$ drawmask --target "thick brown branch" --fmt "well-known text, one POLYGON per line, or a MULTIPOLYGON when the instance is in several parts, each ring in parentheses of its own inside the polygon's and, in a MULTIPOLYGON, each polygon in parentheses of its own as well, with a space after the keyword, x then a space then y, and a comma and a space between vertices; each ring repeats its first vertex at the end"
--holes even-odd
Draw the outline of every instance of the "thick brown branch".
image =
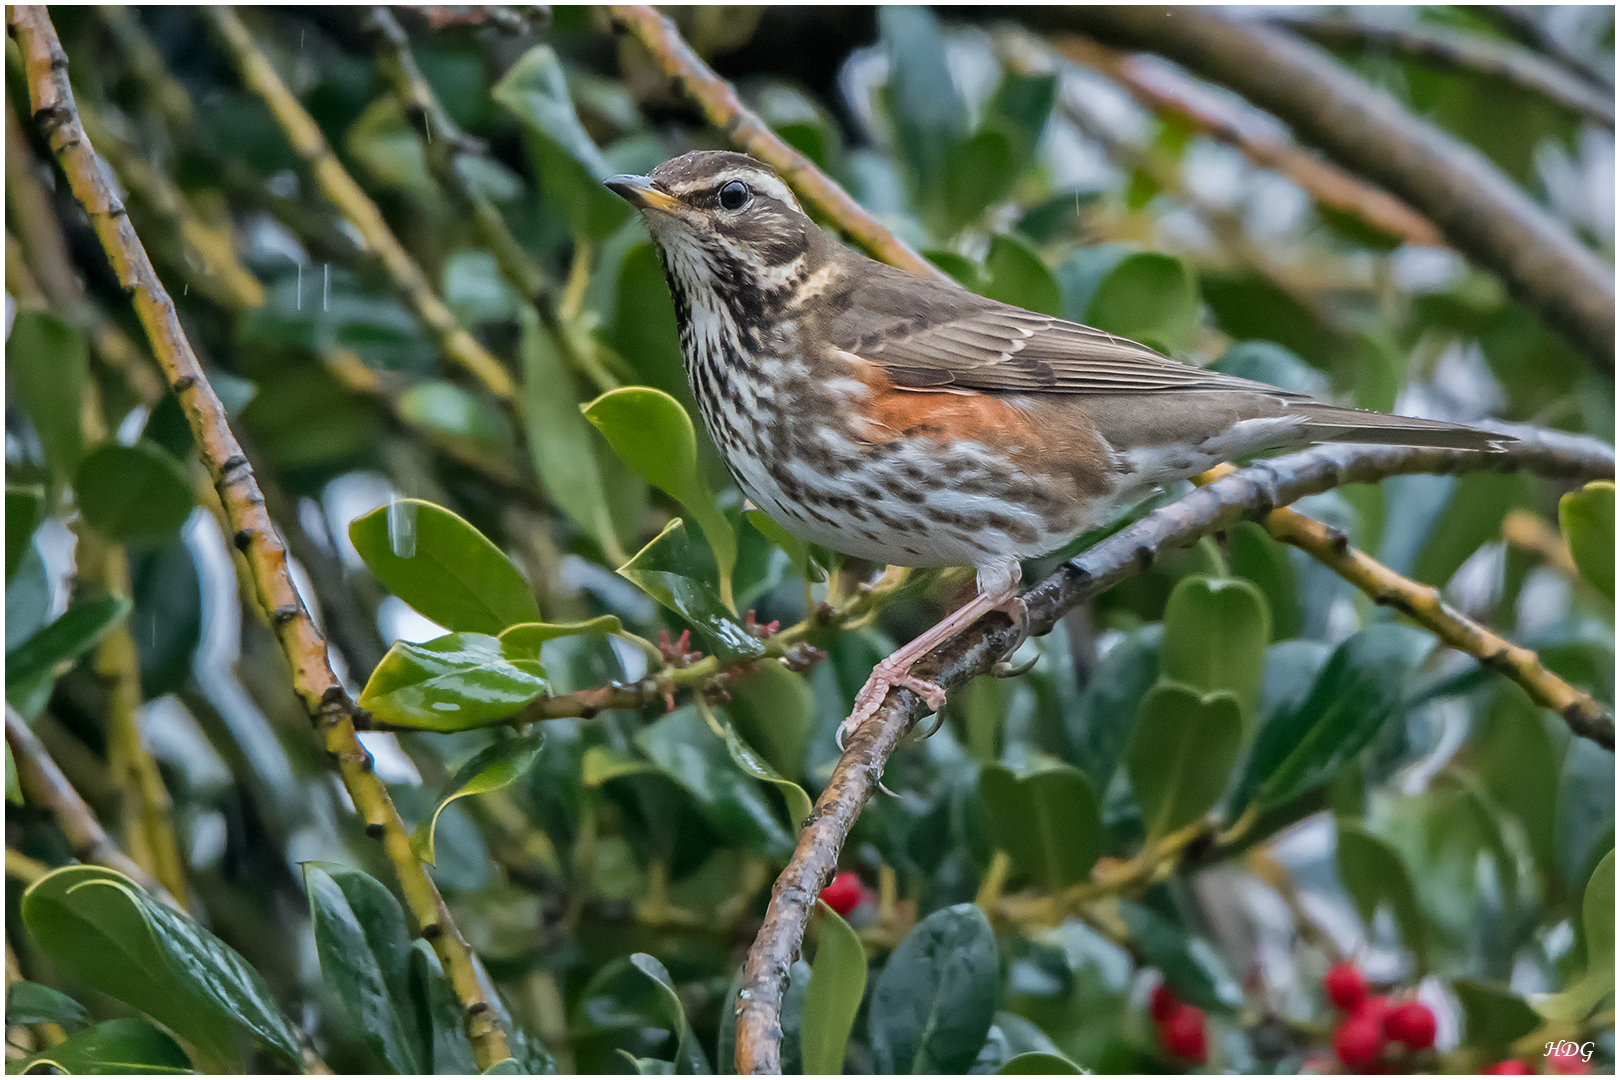
MULTIPOLYGON (((1408 473, 1452 473, 1519 469, 1570 480, 1613 476, 1614 448, 1592 439, 1527 428, 1504 428, 1519 439, 1507 452, 1492 454, 1403 447, 1324 446, 1239 469, 1153 512, 1072 559, 1026 594, 1032 635, 1046 634, 1066 611, 1143 570, 1161 550, 1184 546, 1245 519, 1261 518, 1275 508, 1343 484, 1373 482, 1408 473)), ((780 1007, 790 965, 797 954, 817 895, 834 873, 842 846, 901 735, 925 713, 922 700, 908 690, 891 691, 877 714, 855 731, 807 822, 790 863, 777 880, 763 926, 747 958, 737 1022, 736 1062, 739 1073, 780 1073, 780 1007)), ((993 612, 914 667, 914 674, 948 688, 987 673, 1017 637, 1007 616, 993 612)))
POLYGON ((15 6, 8 18, 23 58, 34 118, 53 150, 134 308, 165 374, 186 413, 202 459, 224 504, 237 547, 243 552, 258 598, 268 613, 293 672, 294 685, 367 826, 367 833, 379 839, 395 869, 408 906, 439 956, 462 1006, 479 1065, 485 1069, 508 1055, 507 1042, 473 956, 437 890, 410 845, 409 835, 356 735, 352 719, 355 710, 328 662, 327 644, 310 619, 289 573, 286 549, 264 506, 256 481, 179 322, 174 303, 163 288, 79 120, 67 76, 68 61, 44 7, 15 6))
POLYGON ((1453 247, 1501 277, 1511 292, 1574 342, 1599 366, 1612 371, 1614 360, 1614 276, 1611 268, 1476 150, 1414 115, 1317 48, 1270 26, 1228 18, 1212 9, 1110 6, 1053 9, 1035 18, 1096 36, 1117 45, 1160 53, 1207 79, 1230 88, 1287 122, 1301 139, 1322 149, 1341 165, 1380 184, 1435 223, 1453 247))
POLYGON ((722 132, 732 145, 774 168, 813 211, 875 258, 907 270, 949 282, 953 280, 896 237, 810 161, 774 133, 764 121, 744 106, 730 83, 716 75, 682 38, 673 23, 648 5, 614 5, 609 9, 616 25, 640 42, 666 74, 675 80, 700 107, 709 123, 722 132))

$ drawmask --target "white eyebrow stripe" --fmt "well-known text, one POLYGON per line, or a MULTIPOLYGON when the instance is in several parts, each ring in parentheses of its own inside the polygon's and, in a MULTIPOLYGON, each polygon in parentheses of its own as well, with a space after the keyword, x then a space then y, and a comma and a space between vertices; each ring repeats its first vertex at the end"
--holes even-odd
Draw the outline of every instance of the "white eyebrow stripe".
POLYGON ((699 190, 721 186, 733 180, 743 181, 760 193, 774 199, 795 210, 802 210, 790 188, 778 178, 765 171, 763 167, 757 168, 742 166, 724 169, 702 179, 689 182, 673 193, 683 196, 699 190))

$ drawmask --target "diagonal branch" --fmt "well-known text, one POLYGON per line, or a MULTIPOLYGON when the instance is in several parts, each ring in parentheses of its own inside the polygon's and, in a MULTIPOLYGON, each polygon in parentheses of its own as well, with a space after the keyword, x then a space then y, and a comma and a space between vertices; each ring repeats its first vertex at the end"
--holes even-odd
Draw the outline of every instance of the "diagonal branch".
MULTIPOLYGON (((1146 568, 1162 549, 1187 545, 1245 519, 1261 518, 1277 507, 1344 484, 1376 482, 1395 475, 1520 469, 1562 479, 1603 478, 1614 474, 1614 449, 1594 439, 1504 424, 1501 429, 1519 439, 1504 452, 1487 454, 1411 447, 1323 446, 1237 469, 1115 533, 1069 561, 1025 594, 1031 635, 1047 634, 1065 612, 1146 568)), ((794 855, 776 882, 763 924, 745 963, 743 991, 738 1004, 736 1058, 738 1073, 780 1073, 780 1008, 788 974, 819 892, 831 878, 844 843, 901 736, 925 713, 923 701, 909 690, 893 690, 873 717, 856 729, 802 831, 794 855)), ((912 671, 920 677, 950 689, 987 672, 1019 638, 1009 618, 994 612, 923 660, 912 671)))
POLYGON ((616 26, 642 44, 660 67, 699 105, 708 121, 736 147, 774 168, 808 205, 871 256, 895 266, 949 283, 955 281, 896 237, 817 166, 775 134, 763 120, 745 107, 730 83, 716 75, 682 38, 672 22, 649 5, 612 5, 609 10, 616 26))
POLYGON ((397 874, 408 906, 444 966, 462 1010, 481 1069, 508 1057, 507 1041, 473 955, 410 843, 409 835, 357 737, 352 719, 355 708, 329 664, 327 643, 315 627, 293 584, 285 546, 267 512, 251 470, 181 326, 172 300, 164 290, 112 184, 108 170, 96 154, 79 121, 67 75, 68 61, 44 7, 17 5, 7 13, 23 59, 34 119, 49 143, 131 301, 174 393, 179 398, 253 579, 252 584, 292 668, 294 684, 357 809, 367 822, 366 833, 380 841, 397 874))
POLYGON ((1159 53, 1207 79, 1230 88, 1287 122, 1301 139, 1319 147, 1341 165, 1379 184, 1435 223, 1453 247, 1501 277, 1509 291, 1565 335, 1602 369, 1614 369, 1615 293, 1613 270, 1475 149, 1412 114, 1319 49, 1271 26, 1229 18, 1213 10, 1183 7, 1093 6, 1066 8, 1034 16, 1037 20, 1097 36, 1112 44, 1159 53))

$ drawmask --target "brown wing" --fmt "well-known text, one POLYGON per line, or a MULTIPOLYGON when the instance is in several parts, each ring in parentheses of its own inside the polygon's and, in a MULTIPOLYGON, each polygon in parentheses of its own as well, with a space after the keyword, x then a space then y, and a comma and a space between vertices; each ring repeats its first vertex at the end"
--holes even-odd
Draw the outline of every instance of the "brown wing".
POLYGON ((1038 314, 878 266, 860 277, 862 285, 846 298, 850 306, 832 319, 829 331, 834 344, 884 368, 897 385, 919 388, 953 387, 990 392, 1036 392, 1102 395, 1205 390, 1259 392, 1287 399, 1299 397, 1275 387, 1180 364, 1139 343, 1063 319, 1038 314))

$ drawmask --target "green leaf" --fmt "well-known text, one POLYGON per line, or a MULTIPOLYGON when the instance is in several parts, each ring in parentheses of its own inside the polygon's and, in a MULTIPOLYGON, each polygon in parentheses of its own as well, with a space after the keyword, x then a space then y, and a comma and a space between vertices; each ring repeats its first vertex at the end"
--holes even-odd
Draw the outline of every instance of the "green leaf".
POLYGON ((713 652, 724 662, 759 658, 765 651, 763 643, 733 619, 729 608, 704 578, 700 552, 692 546, 681 519, 676 518, 617 572, 667 608, 682 616, 704 634, 713 652))
POLYGON ((286 1066, 296 1068, 300 1060, 298 1036, 280 1011, 263 978, 236 953, 189 917, 153 899, 125 876, 98 867, 72 866, 56 869, 30 886, 21 899, 21 917, 34 943, 75 980, 136 1008, 189 1042, 201 1056, 196 1065, 206 1071, 241 1071, 237 1036, 249 1035, 274 1052, 286 1066))
POLYGON ((1214 949, 1202 938, 1191 936, 1185 929, 1146 907, 1130 902, 1120 902, 1119 913, 1147 964, 1160 969, 1166 982, 1182 1000, 1206 1009, 1230 1012, 1242 1006, 1243 993, 1214 949))
POLYGON ((795 843, 755 780, 736 765, 724 740, 708 727, 694 706, 683 707, 638 732, 634 741, 659 769, 693 795, 704 818, 723 836, 770 858, 785 858, 795 843))
POLYGON ((1380 904, 1388 904, 1407 947, 1413 953, 1419 974, 1427 972, 1429 965, 1426 925, 1411 876, 1399 853, 1390 844, 1355 824, 1341 819, 1337 823, 1336 859, 1340 880, 1353 900, 1364 925, 1370 929, 1380 904))
POLYGON ((352 543, 369 568, 390 591, 428 618, 450 630, 495 635, 515 624, 541 622, 538 606, 530 588, 512 561, 467 521, 443 507, 419 499, 399 499, 355 519, 348 528, 352 543))
POLYGON ((743 516, 758 531, 787 554, 800 574, 812 582, 821 582, 827 580, 827 570, 813 555, 809 544, 794 536, 762 510, 750 509, 744 511, 743 516))
POLYGON ((1614 599, 1615 506, 1615 484, 1611 481, 1593 481, 1579 491, 1565 494, 1559 502, 1559 519, 1561 528, 1569 544, 1572 556, 1582 576, 1610 601, 1614 599))
POLYGON ((1003 766, 988 763, 980 769, 977 792, 987 818, 991 838, 996 847, 1009 853, 1015 866, 1054 893, 1087 878, 1102 851, 1103 832, 1097 797, 1081 771, 1066 764, 1047 764, 1019 777, 1003 766))
POLYGON ((638 952, 630 956, 630 963, 657 987, 657 992, 654 996, 656 1015, 676 1036, 675 1072, 679 1075, 707 1074, 709 1070, 706 1059, 686 1017, 683 1006, 666 969, 658 960, 647 954, 638 952))
POLYGON ((433 1073, 469 1074, 477 1071, 472 1048, 465 1031, 462 1012, 436 955, 428 942, 418 939, 410 943, 408 981, 418 1035, 430 1049, 433 1073))
POLYGON ((1165 630, 1159 657, 1163 677, 1205 693, 1230 692, 1237 700, 1245 717, 1252 721, 1260 688, 1266 646, 1271 638, 1271 620, 1264 596, 1252 582, 1237 578, 1214 578, 1196 575, 1183 578, 1172 591, 1163 614, 1165 630))
POLYGON ((19 806, 23 806, 25 801, 21 792, 12 751, 8 742, 5 751, 5 797, 7 802, 19 806))
POLYGON ((66 482, 77 470, 84 451, 81 424, 81 401, 89 363, 88 343, 83 332, 42 311, 19 311, 6 342, 6 369, 12 393, 38 433, 48 468, 57 483, 66 482))
POLYGON ((998 964, 995 937, 983 910, 972 904, 960 904, 934 912, 915 926, 890 956, 875 984, 867 1021, 877 1073, 963 1073, 974 1062, 993 1021, 998 981, 998 964))
POLYGON ((1270 617, 1270 634, 1272 642, 1297 638, 1303 629, 1299 585, 1287 548, 1272 538, 1261 525, 1251 521, 1237 522, 1227 530, 1227 559, 1232 576, 1253 582, 1259 589, 1270 617))
POLYGON ((1056 279, 1041 260, 1038 253, 1017 236, 999 235, 992 239, 984 266, 985 282, 979 289, 982 294, 1009 304, 1050 315, 1062 315, 1062 296, 1056 279))
POLYGON ((528 306, 504 277, 496 259, 490 252, 478 249, 457 251, 445 261, 442 277, 443 298, 464 325, 504 321, 519 317, 520 312, 528 306))
POLYGON ((1024 1075, 1079 1074, 1085 1071, 1066 1057, 1045 1052, 1033 1051, 1017 1055, 1004 1063, 997 1071, 997 1075, 1024 1075))
POLYGON ((1594 869, 1588 881, 1582 903, 1582 917, 1587 961, 1583 974, 1562 993, 1545 996, 1534 1002, 1535 1011, 1550 1020, 1572 1023, 1582 1020, 1605 999, 1615 994, 1615 854, 1612 847, 1594 869))
POLYGON ((522 309, 520 346, 523 362, 522 413, 531 460, 547 494, 578 528, 594 538, 613 563, 624 561, 620 525, 629 533, 645 504, 645 487, 627 471, 612 478, 617 486, 627 491, 630 510, 621 524, 616 522, 609 493, 607 462, 600 459, 590 426, 580 412, 580 392, 577 379, 565 362, 554 333, 544 327, 532 307, 522 309))
POLYGON ((518 1062, 513 1058, 507 1057, 485 1069, 480 1075, 521 1075, 525 1074, 518 1062))
POLYGON ((44 489, 38 485, 20 486, 7 485, 5 493, 5 580, 9 583, 29 548, 34 534, 42 520, 45 494, 44 489))
POLYGON ((1258 733, 1233 805, 1239 807, 1256 800, 1262 809, 1279 806, 1330 779, 1347 762, 1365 747, 1386 721, 1398 714, 1409 677, 1432 649, 1433 639, 1422 631, 1394 625, 1379 625, 1353 635, 1335 650, 1307 696, 1299 705, 1267 720, 1258 733))
POLYGON ((800 1044, 803 1072, 807 1075, 825 1074, 841 1075, 848 1041, 865 991, 867 979, 867 960, 865 950, 857 934, 836 912, 818 899, 817 906, 820 916, 816 951, 803 1004, 800 1044))
POLYGON ((547 194, 565 208, 575 236, 596 241, 616 231, 635 212, 628 204, 602 187, 599 182, 614 171, 579 121, 570 96, 563 67, 554 50, 549 45, 536 45, 523 55, 491 90, 492 98, 519 119, 529 137, 537 174, 545 178, 547 194))
POLYGON ((319 863, 305 863, 304 874, 317 952, 325 984, 348 1014, 363 1042, 389 1072, 408 1075, 425 1072, 430 1063, 422 1060, 425 1048, 415 1034, 415 1020, 408 995, 408 962, 410 943, 399 904, 383 885, 361 872, 334 868, 338 876, 319 863))
POLYGON ((418 645, 398 640, 373 672, 360 696, 359 705, 388 724, 439 731, 468 730, 507 717, 549 690, 543 667, 532 659, 504 655, 499 639, 484 634, 452 633, 418 645))
POLYGON ((804 677, 771 660, 727 685, 732 698, 729 710, 739 732, 779 774, 789 777, 798 776, 803 772, 812 729, 814 702, 812 693, 804 677))
POLYGON ((737 561, 737 544, 734 530, 718 508, 713 495, 698 468, 696 435, 690 418, 675 397, 653 387, 625 387, 604 394, 582 408, 587 419, 601 431, 618 455, 643 478, 678 501, 700 526, 718 564, 720 596, 727 608, 736 611, 731 596, 731 577, 737 561))
POLYGON ((179 462, 155 444, 143 441, 130 447, 106 442, 85 455, 72 480, 78 505, 86 521, 104 537, 119 542, 158 543, 176 534, 189 516, 195 503, 193 490, 179 462))
POLYGON ((452 383, 442 380, 430 380, 415 385, 400 396, 397 407, 403 420, 448 437, 487 444, 502 445, 510 438, 510 430, 503 416, 485 400, 452 383))
POLYGON ((951 148, 944 176, 944 235, 951 235, 976 222, 987 210, 1010 196, 1018 178, 1014 147, 1009 136, 997 130, 982 130, 951 148))
POLYGON ((805 791, 796 783, 784 777, 744 741, 733 726, 726 725, 726 747, 734 762, 747 774, 775 786, 782 795, 787 806, 796 833, 808 819, 812 810, 812 803, 805 791))
POLYGON ((1087 324, 1135 340, 1147 339, 1176 352, 1190 348, 1196 332, 1199 310, 1198 292, 1189 268, 1176 257, 1155 253, 1139 253, 1124 257, 1108 272, 1091 296, 1083 322, 1087 324))
POLYGON ((89 1015, 82 1005, 67 995, 48 986, 25 980, 20 980, 11 984, 6 991, 5 1014, 7 1027, 48 1022, 69 1026, 89 1023, 89 1015))
POLYGON ((592 634, 620 635, 624 632, 619 617, 611 615, 605 615, 586 620, 570 623, 522 623, 509 627, 499 635, 502 654, 511 659, 529 659, 537 661, 541 660, 541 648, 544 642, 565 637, 592 634))
POLYGON ((434 835, 439 816, 450 803, 465 796, 491 792, 511 785, 529 772, 540 752, 543 736, 538 733, 498 741, 482 750, 456 772, 442 791, 437 804, 428 820, 417 828, 411 839, 412 848, 422 860, 434 864, 434 835))
POLYGON ((1010 73, 1003 77, 1002 82, 985 106, 981 129, 992 129, 1005 133, 1010 139, 1016 158, 1015 173, 1022 174, 1033 162, 1056 100, 1058 81, 1055 75, 1025 75, 1010 73))
POLYGON ((132 603, 125 597, 104 596, 90 600, 82 600, 74 604, 58 618, 7 653, 5 669, 8 700, 14 689, 21 689, 49 676, 61 665, 75 661, 87 653, 130 612, 132 603))
POLYGON ((1141 811, 1149 842, 1161 838, 1203 818, 1226 790, 1243 738, 1243 725, 1238 699, 1227 691, 1200 695, 1198 689, 1163 681, 1143 698, 1126 760, 1131 786, 1141 811))
POLYGON ((386 93, 371 102, 344 134, 344 147, 350 157, 361 165, 370 179, 380 187, 408 192, 419 197, 432 198, 437 194, 435 182, 428 173, 421 133, 412 129, 397 99, 386 93))
POLYGON ((1142 699, 1159 680, 1162 625, 1152 624, 1127 633, 1096 666, 1082 697, 1081 708, 1065 717, 1066 734, 1072 760, 1085 772, 1095 792, 1107 790, 1129 742, 1139 714, 1142 699))
POLYGON ((937 17, 925 7, 886 6, 878 10, 880 35, 889 60, 889 80, 885 96, 899 149, 924 206, 937 205, 948 170, 951 151, 968 135, 968 109, 949 71, 942 32, 937 17))
POLYGON ((1451 986, 1463 1010, 1463 1043, 1468 1046, 1491 1051, 1501 1051, 1541 1026, 1541 1019, 1533 1008, 1519 996, 1474 979, 1456 979, 1451 986))
POLYGON ((42 1073, 55 1072, 90 1075, 182 1074, 195 1072, 191 1060, 172 1038, 149 1022, 138 1018, 126 1018, 104 1022, 72 1035, 61 1043, 42 1052, 17 1061, 7 1060, 7 1072, 42 1073))

